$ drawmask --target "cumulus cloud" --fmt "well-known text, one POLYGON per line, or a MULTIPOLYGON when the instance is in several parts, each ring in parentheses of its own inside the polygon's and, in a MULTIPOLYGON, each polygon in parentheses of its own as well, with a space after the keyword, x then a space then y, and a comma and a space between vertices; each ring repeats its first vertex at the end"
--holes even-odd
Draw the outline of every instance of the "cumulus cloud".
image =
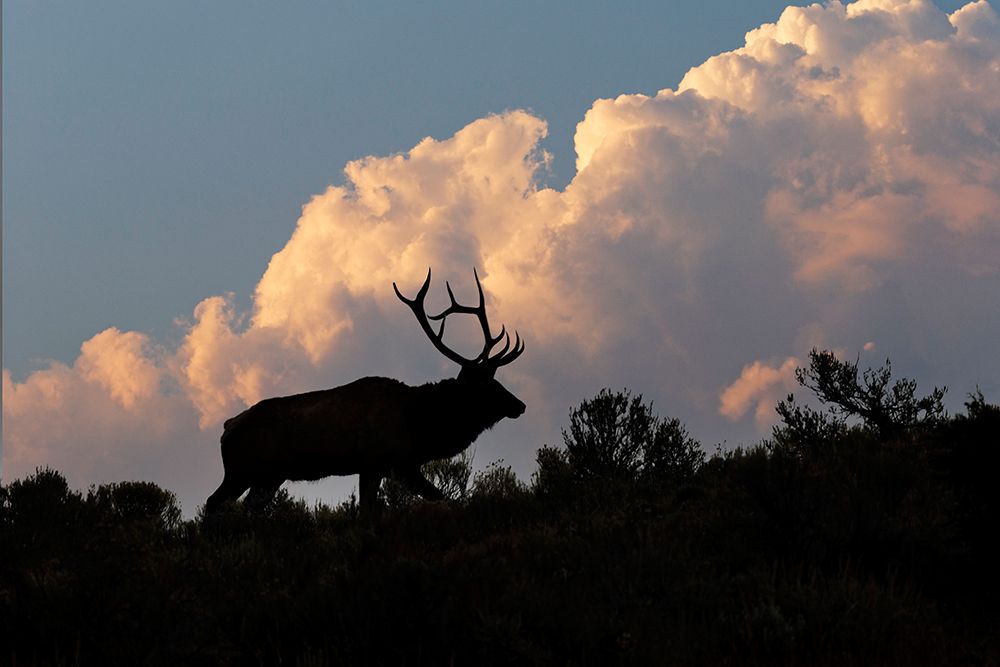
POLYGON ((789 357, 779 365, 756 361, 743 367, 739 377, 721 392, 719 413, 732 420, 741 419, 752 407, 755 420, 761 427, 773 424, 776 420, 775 407, 776 403, 796 387, 795 369, 802 364, 796 357, 789 357))
MULTIPOLYGON (((471 267, 478 266, 493 320, 515 326, 529 342, 525 356, 501 372, 501 379, 530 405, 522 421, 496 429, 492 451, 526 472, 538 444, 555 439, 570 406, 605 386, 631 386, 708 439, 749 434, 743 419, 750 412, 761 429, 777 397, 788 389, 795 358, 817 343, 857 350, 875 337, 900 368, 936 384, 990 384, 1000 373, 996 354, 977 359, 969 351, 990 349, 1000 325, 983 302, 1000 290, 1000 21, 990 4, 981 0, 948 15, 924 0, 863 0, 787 8, 777 20, 748 32, 743 46, 692 68, 676 88, 595 101, 576 129, 577 174, 563 191, 543 187, 545 121, 517 110, 473 121, 445 140, 425 139, 406 153, 349 162, 343 181, 308 201, 286 246, 273 256, 255 289, 251 312, 238 312, 229 296, 211 296, 197 306, 178 349, 163 349, 136 332, 105 331, 86 343, 73 367, 55 363, 19 382, 4 373, 4 476, 25 474, 35 464, 71 459, 85 480, 98 478, 109 447, 135 469, 181 432, 195 433, 188 466, 218 470, 216 442, 220 421, 265 396, 342 384, 364 374, 384 374, 414 382, 452 374, 454 369, 431 349, 391 290, 392 281, 411 292, 434 266, 433 308, 448 278, 462 299, 472 297, 471 267)), ((449 342, 474 349, 477 343, 456 326, 449 342)))
POLYGON ((988 34, 997 16, 986 2, 973 3, 950 18, 929 2, 861 2, 848 5, 837 3, 786 8, 778 22, 749 32, 744 48, 712 58, 686 75, 678 88, 725 100, 752 113, 760 136, 770 136, 782 146, 769 150, 763 165, 775 178, 766 196, 765 216, 797 263, 797 278, 808 281, 839 280, 849 288, 866 288, 879 279, 880 261, 917 260, 948 245, 952 260, 975 258, 979 242, 996 242, 998 174, 997 40, 970 37, 974 34, 988 34))
POLYGON ((128 478, 150 479, 169 484, 178 491, 190 493, 208 481, 196 465, 191 465, 201 457, 197 445, 203 444, 188 399, 174 386, 163 351, 142 334, 109 328, 83 343, 79 357, 72 366, 52 361, 47 368, 32 373, 24 382, 14 381, 8 371, 3 370, 3 393, 4 477, 13 478, 32 472, 35 468, 49 466, 64 471, 75 484, 82 486, 104 480, 128 478))

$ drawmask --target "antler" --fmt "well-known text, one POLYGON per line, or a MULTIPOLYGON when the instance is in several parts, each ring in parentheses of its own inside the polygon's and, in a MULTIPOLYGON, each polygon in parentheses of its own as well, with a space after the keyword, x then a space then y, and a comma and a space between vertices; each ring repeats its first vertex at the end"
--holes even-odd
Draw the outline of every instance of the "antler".
POLYGON ((393 288, 398 298, 412 310, 423 330, 437 349, 449 359, 459 364, 463 369, 477 367, 487 371, 492 375, 500 367, 510 363, 524 352, 524 344, 515 330, 515 343, 512 349, 509 335, 504 326, 496 337, 492 336, 487 314, 485 308, 485 298, 476 269, 474 271, 479 297, 479 306, 466 306, 458 303, 448 282, 446 287, 451 303, 445 310, 436 315, 427 315, 424 306, 424 300, 429 289, 431 278, 431 271, 429 268, 426 279, 413 300, 403 297, 394 281, 393 288), (455 313, 476 315, 480 323, 484 337, 484 345, 480 354, 474 359, 469 359, 448 348, 442 340, 447 316, 455 313), (499 353, 491 357, 490 353, 502 339, 505 344, 499 353), (440 321, 439 330, 435 333, 429 320, 440 321))

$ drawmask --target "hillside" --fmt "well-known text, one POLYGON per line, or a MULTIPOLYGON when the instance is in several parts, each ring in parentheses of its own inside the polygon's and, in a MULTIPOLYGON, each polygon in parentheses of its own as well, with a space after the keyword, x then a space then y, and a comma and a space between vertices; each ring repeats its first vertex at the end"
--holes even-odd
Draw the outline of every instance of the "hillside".
POLYGON ((974 394, 961 415, 917 411, 880 428, 872 420, 845 413, 820 413, 787 401, 778 406, 783 418, 772 437, 756 446, 705 458, 677 420, 618 420, 640 397, 604 392, 573 412, 564 447, 539 449, 539 467, 528 485, 500 463, 469 479, 468 461, 446 461, 429 471, 454 499, 443 504, 416 501, 390 482, 383 491, 387 507, 376 520, 362 521, 355 502, 310 508, 282 493, 263 514, 252 515, 236 504, 217 515, 182 522, 171 492, 136 481, 74 492, 57 471, 45 470, 0 488, 0 663, 23 665, 103 664, 494 665, 831 665, 998 664, 1000 653, 1000 577, 996 519, 1000 496, 994 477, 1000 455, 1000 409, 974 394), (608 425, 623 427, 615 441, 587 438, 608 425), (604 447, 621 454, 632 437, 639 437, 630 456, 594 457, 604 447), (596 418, 602 396, 613 404, 604 421, 596 418))

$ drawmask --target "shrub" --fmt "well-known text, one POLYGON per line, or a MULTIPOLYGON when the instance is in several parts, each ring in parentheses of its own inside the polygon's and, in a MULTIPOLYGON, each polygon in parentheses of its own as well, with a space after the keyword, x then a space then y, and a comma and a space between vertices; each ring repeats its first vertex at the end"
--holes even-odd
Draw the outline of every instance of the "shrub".
POLYGON ((84 503, 81 493, 69 489, 66 478, 59 472, 48 468, 38 468, 34 474, 21 480, 16 480, 3 488, 0 497, 0 526, 28 544, 35 544, 41 548, 63 541, 69 533, 77 533, 81 528, 80 519, 84 512, 84 503))
MULTIPOLYGON (((466 450, 453 458, 430 461, 421 467, 421 473, 444 494, 446 500, 459 501, 467 498, 474 454, 466 450)), ((382 497, 389 509, 396 509, 410 505, 419 498, 394 476, 389 476, 384 481, 381 490, 382 497)))
POLYGON ((168 530, 173 530, 180 525, 181 511, 177 504, 176 497, 171 491, 163 489, 151 482, 131 481, 111 484, 104 484, 89 490, 86 502, 99 511, 126 522, 143 521, 150 522, 168 530))
POLYGON ((471 497, 509 498, 522 493, 526 490, 526 486, 519 480, 511 467, 503 464, 503 459, 492 462, 486 469, 476 473, 473 480, 471 493, 471 497))
POLYGON ((788 449, 802 454, 820 449, 825 450, 829 449, 842 440, 849 429, 845 421, 841 418, 831 414, 817 411, 796 403, 792 394, 777 404, 776 411, 781 419, 780 423, 774 426, 771 439, 773 446, 788 449))
POLYGON ((887 440, 915 427, 932 426, 940 423, 945 414, 942 400, 947 388, 935 388, 930 395, 916 398, 916 381, 904 378, 890 384, 892 377, 891 364, 888 358, 883 366, 877 369, 869 368, 859 376, 858 361, 852 363, 840 360, 830 351, 819 351, 815 348, 810 351, 808 367, 796 369, 796 378, 800 385, 813 391, 821 403, 828 406, 833 415, 860 418, 867 427, 877 432, 881 439, 887 440))
POLYGON ((688 434, 687 430, 676 417, 658 423, 652 438, 644 443, 643 452, 643 474, 650 479, 680 482, 692 478, 704 461, 704 454, 698 442, 688 434))
POLYGON ((565 450, 545 445, 538 449, 536 454, 537 470, 532 476, 532 488, 535 493, 542 496, 555 496, 564 495, 572 480, 572 470, 565 450))
POLYGON ((653 413, 652 404, 643 403, 641 394, 633 397, 628 390, 613 393, 605 387, 596 397, 584 401, 570 412, 570 429, 563 432, 568 465, 577 478, 627 479, 641 475, 654 479, 685 479, 693 475, 705 458, 699 446, 677 419, 663 421, 653 413))
POLYGON ((655 420, 647 406, 643 404, 641 395, 632 397, 628 390, 613 393, 608 389, 602 389, 596 397, 582 402, 580 406, 571 410, 569 431, 562 431, 570 465, 575 473, 582 478, 593 477, 618 478, 634 476, 641 468, 644 443, 652 439, 656 425, 655 420))

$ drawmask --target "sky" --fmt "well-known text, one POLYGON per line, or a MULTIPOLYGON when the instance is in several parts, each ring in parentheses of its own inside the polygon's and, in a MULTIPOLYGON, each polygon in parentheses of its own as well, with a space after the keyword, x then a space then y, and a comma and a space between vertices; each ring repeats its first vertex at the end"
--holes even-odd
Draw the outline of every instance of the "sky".
MULTIPOLYGON (((390 285, 412 293, 433 266, 431 305, 445 305, 444 279, 466 300, 476 294, 471 268, 478 267, 493 321, 518 330, 527 341, 524 355, 497 377, 529 406, 521 420, 502 422, 475 445, 477 468, 501 457, 527 480, 539 445, 558 444, 570 408, 608 386, 644 394, 660 415, 680 418, 709 451, 759 441, 775 423, 774 402, 794 389, 794 369, 815 345, 874 366, 890 357, 897 374, 916 378, 924 390, 946 384, 952 410, 977 386, 994 402, 1000 396, 1000 19, 990 3, 875 0, 807 5, 721 1, 692 3, 435 3, 434 10, 401 3, 136 3, 8 2, 3 4, 3 480, 17 479, 46 464, 63 471, 75 486, 127 479, 148 479, 175 491, 189 515, 222 479, 218 443, 222 421, 262 398, 344 384, 363 375, 386 375, 415 384, 454 375, 456 368, 433 349, 390 285)), ((340 500, 357 482, 349 478, 290 488, 308 499, 340 500)), ((449 341, 460 350, 478 350, 475 327, 449 326, 449 341)))

